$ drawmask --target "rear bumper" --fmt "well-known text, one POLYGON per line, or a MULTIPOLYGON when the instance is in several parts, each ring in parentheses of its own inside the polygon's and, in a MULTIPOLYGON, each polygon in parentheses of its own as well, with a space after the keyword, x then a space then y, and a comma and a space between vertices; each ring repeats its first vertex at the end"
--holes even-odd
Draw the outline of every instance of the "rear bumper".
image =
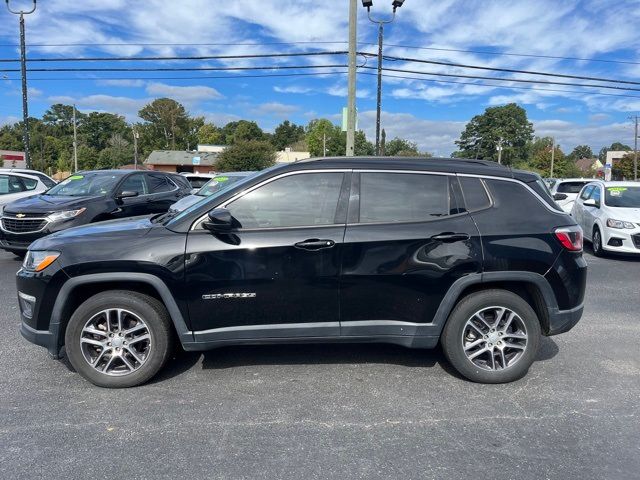
POLYGON ((584 308, 584 303, 582 303, 573 309, 565 310, 557 310, 549 312, 549 325, 548 330, 545 335, 550 336, 557 335, 569 331, 578 323, 582 316, 584 308))

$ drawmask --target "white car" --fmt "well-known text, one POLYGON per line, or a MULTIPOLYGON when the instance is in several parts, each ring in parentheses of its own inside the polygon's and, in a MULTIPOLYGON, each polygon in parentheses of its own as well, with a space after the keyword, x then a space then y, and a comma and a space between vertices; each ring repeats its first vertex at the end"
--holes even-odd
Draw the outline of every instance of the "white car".
POLYGON ((39 171, 35 170, 15 168, 0 168, 0 174, 5 173, 18 173, 30 175, 38 178, 47 188, 51 188, 58 183, 53 179, 47 175, 39 171))
POLYGON ((601 256, 609 252, 615 252, 631 254, 640 254, 640 182, 615 182, 593 181, 584 187, 575 202, 571 214, 584 231, 584 238, 592 242, 593 251, 596 256, 601 256))
POLYGON ((577 179, 554 179, 553 183, 549 186, 551 194, 558 205, 567 213, 571 213, 575 201, 579 193, 585 185, 593 181, 593 179, 577 179))
POLYGON ((37 176, 3 169, 0 172, 0 210, 7 204, 19 199, 41 193, 50 188, 37 176))

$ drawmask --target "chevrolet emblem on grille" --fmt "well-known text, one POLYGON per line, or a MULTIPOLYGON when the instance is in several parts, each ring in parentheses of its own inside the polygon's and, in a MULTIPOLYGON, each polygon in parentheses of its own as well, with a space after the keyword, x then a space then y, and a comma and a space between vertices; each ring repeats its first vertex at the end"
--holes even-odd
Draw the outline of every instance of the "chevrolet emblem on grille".
POLYGON ((16 214, 16 218, 23 218, 27 215, 21 213, 17 213, 19 214, 16 214))

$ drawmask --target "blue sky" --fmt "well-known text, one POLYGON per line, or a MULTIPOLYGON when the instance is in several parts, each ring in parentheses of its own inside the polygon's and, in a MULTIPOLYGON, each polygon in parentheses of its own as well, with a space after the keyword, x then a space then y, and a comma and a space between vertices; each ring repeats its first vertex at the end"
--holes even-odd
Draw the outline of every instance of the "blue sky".
MULTIPOLYGON (((346 50, 348 0, 180 0, 149 0, 133 2, 124 0, 40 0, 36 13, 26 18, 29 58, 96 56, 206 55, 329 51, 346 50)), ((567 1, 539 0, 500 1, 406 0, 394 23, 385 29, 385 54, 442 61, 633 80, 640 78, 640 1, 567 1), (606 62, 538 57, 534 55, 610 60, 606 62), (474 53, 470 51, 525 54, 529 56, 474 53)), ((207 72, 30 73, 30 114, 40 116, 51 103, 76 103, 80 111, 111 111, 134 121, 139 108, 154 98, 168 96, 183 102, 192 114, 202 115, 219 125, 240 118, 255 120, 268 131, 285 119, 305 124, 312 118, 327 117, 339 123, 341 109, 346 103, 346 74, 322 74, 344 68, 305 70, 315 76, 247 78, 248 72, 225 73, 207 72), (166 79, 179 76, 200 78, 166 79)), ((487 107, 515 102, 525 107, 538 135, 554 135, 566 153, 582 142, 596 150, 615 141, 633 144, 633 128, 628 116, 640 111, 640 93, 581 88, 585 93, 566 92, 572 87, 512 84, 565 91, 532 90, 480 85, 484 81, 449 78, 460 83, 384 78, 383 125, 389 137, 402 136, 418 143, 422 149, 448 156, 466 122, 487 107), (618 93, 632 97, 599 95, 603 93, 618 93)), ((226 66, 342 64, 345 56, 184 62, 144 62, 144 66, 226 66)), ((0 73, 0 124, 16 121, 21 115, 20 81, 17 73, 0 73)), ((375 76, 359 75, 358 86, 359 127, 373 140, 375 124, 375 76)), ((0 4, 0 58, 17 58, 18 21, 0 4)), ((377 27, 369 22, 359 0, 358 37, 361 51, 376 51, 377 27)), ((430 72, 496 76, 502 74, 423 64, 395 62, 387 66, 430 72)), ((133 66, 130 62, 92 63, 33 63, 30 67, 133 66)), ((374 0, 373 15, 389 15, 391 0, 374 0)), ((11 0, 13 7, 30 6, 29 0, 11 0)), ((525 74, 501 75, 513 78, 533 78, 525 74)), ((369 59, 366 66, 375 66, 375 59, 369 59)), ((4 69, 18 64, 0 64, 4 69)))

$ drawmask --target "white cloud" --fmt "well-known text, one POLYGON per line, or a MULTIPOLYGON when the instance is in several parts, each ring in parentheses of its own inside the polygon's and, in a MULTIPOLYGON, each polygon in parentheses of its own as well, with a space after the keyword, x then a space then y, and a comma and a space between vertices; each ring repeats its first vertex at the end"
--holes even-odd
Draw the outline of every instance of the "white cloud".
POLYGON ((536 136, 551 136, 555 138, 557 142, 565 152, 569 152, 577 145, 585 144, 590 146, 594 151, 598 151, 601 147, 617 141, 628 144, 633 141, 633 129, 631 123, 612 123, 604 125, 583 125, 567 121, 551 119, 552 120, 545 120, 533 121, 536 136))
POLYGON ((312 92, 313 90, 312 88, 293 85, 291 86, 282 87, 278 86, 274 86, 273 88, 275 92, 281 93, 304 94, 312 92))
POLYGON ((181 86, 169 85, 161 83, 150 83, 146 88, 146 92, 150 95, 157 97, 168 97, 189 105, 200 102, 210 100, 217 100, 225 97, 214 88, 206 86, 181 86))
POLYGON ((103 111, 122 115, 130 121, 138 120, 137 114, 139 110, 151 100, 147 98, 135 98, 99 94, 80 97, 64 96, 51 96, 47 98, 51 103, 76 104, 79 110, 90 111, 103 111))
POLYGON ((141 87, 145 86, 146 82, 140 79, 108 79, 104 80, 97 80, 96 84, 100 86, 107 86, 128 87, 141 87))
POLYGON ((299 110, 299 107, 295 105, 290 105, 277 102, 267 102, 259 105, 251 109, 251 113, 258 115, 265 115, 283 117, 294 113, 299 110))
POLYGON ((609 114, 601 113, 597 113, 589 116, 589 121, 593 123, 598 123, 603 122, 607 120, 611 117, 609 114))
POLYGON ((21 121, 18 117, 10 115, 8 116, 0 116, 0 127, 3 126, 8 125, 12 125, 21 121))

